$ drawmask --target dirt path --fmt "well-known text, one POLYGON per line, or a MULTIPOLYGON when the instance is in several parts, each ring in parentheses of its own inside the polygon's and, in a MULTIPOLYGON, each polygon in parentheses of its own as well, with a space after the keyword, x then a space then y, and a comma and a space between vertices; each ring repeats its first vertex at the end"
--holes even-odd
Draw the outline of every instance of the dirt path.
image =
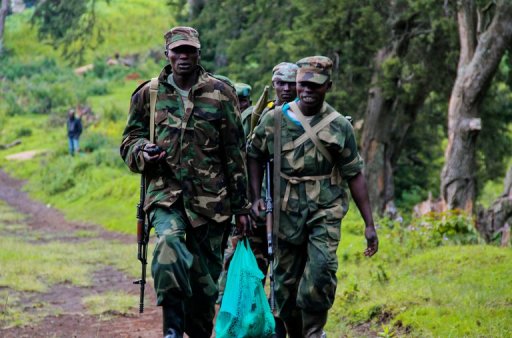
MULTIPOLYGON (((138 287, 132 284, 132 278, 127 276, 113 267, 108 267, 95 272, 92 287, 78 287, 67 284, 54 285, 47 293, 33 293, 19 294, 27 305, 26 311, 30 311, 30 303, 43 302, 51 304, 59 309, 59 314, 45 317, 42 321, 20 328, 0 329, 0 337, 8 338, 13 337, 136 337, 146 338, 161 336, 161 316, 160 309, 155 306, 155 296, 150 284, 146 286, 145 312, 140 316, 136 308, 128 315, 108 314, 108 320, 103 316, 94 316, 87 314, 82 304, 81 299, 86 296, 116 290, 138 295, 138 287)), ((78 230, 94 231, 99 239, 108 240, 117 240, 128 243, 135 243, 134 237, 105 231, 101 227, 93 225, 66 221, 60 212, 41 203, 30 199, 26 193, 22 192, 23 182, 12 178, 0 170, 0 198, 17 211, 27 217, 26 224, 32 229, 51 234, 59 241, 68 241, 72 242, 78 239, 69 235, 78 230)))

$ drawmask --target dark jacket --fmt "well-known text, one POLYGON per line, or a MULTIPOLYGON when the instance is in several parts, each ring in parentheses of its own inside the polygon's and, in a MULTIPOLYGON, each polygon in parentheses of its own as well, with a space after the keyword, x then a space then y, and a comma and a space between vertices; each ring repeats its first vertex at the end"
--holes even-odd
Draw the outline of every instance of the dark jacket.
POLYGON ((67 121, 67 127, 68 137, 71 138, 79 138, 82 132, 82 126, 81 119, 79 118, 73 117, 69 117, 67 121))

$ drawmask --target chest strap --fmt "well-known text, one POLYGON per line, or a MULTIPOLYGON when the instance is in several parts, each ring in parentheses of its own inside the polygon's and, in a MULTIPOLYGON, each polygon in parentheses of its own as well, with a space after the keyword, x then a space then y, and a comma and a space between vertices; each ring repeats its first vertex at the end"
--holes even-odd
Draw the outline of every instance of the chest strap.
MULTIPOLYGON (((320 128, 314 131, 311 127, 309 123, 306 119, 295 101, 292 101, 289 105, 291 110, 295 113, 297 118, 303 127, 308 137, 310 138, 317 148, 330 163, 334 162, 331 155, 329 152, 321 142, 317 136, 317 133, 320 128)), ((331 120, 326 120, 326 122, 321 121, 322 125, 326 125, 337 117, 338 113, 332 113, 323 119, 329 118, 331 120)), ((307 138, 302 141, 303 143, 307 138)))

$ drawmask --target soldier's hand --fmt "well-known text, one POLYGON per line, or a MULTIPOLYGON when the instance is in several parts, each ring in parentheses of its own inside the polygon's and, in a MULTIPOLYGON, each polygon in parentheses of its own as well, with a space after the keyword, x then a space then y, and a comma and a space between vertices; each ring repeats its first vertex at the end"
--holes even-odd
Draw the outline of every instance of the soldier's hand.
POLYGON ((265 220, 265 216, 264 211, 266 210, 265 203, 263 199, 259 198, 259 199, 253 202, 250 211, 251 218, 254 224, 254 226, 256 221, 263 221, 265 220))
POLYGON ((249 216, 245 214, 241 214, 243 215, 236 215, 235 220, 236 218, 236 224, 237 232, 240 236, 244 236, 247 235, 248 231, 250 231, 250 227, 251 223, 250 224, 249 216))
POLYGON ((163 150, 158 146, 152 143, 148 143, 143 146, 141 150, 143 153, 143 157, 145 162, 148 163, 155 163, 161 160, 165 155, 166 154, 164 150, 163 150))
POLYGON ((365 227, 365 235, 367 242, 367 247, 364 252, 364 256, 370 257, 377 253, 378 249, 378 238, 375 227, 372 225, 365 227))

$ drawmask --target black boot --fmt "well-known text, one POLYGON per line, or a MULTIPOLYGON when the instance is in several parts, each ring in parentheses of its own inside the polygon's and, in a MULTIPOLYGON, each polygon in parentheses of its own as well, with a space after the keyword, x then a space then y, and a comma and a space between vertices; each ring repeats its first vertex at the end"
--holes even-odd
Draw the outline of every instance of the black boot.
POLYGON ((183 338, 184 322, 184 311, 182 302, 176 304, 166 304, 162 306, 163 320, 163 333, 165 338, 183 338))
POLYGON ((175 330, 171 328, 172 329, 168 329, 167 333, 164 338, 182 338, 183 336, 175 331, 175 330))
POLYGON ((300 312, 300 310, 297 314, 296 312, 293 317, 285 318, 281 319, 284 321, 287 333, 289 338, 304 338, 302 331, 303 326, 302 321, 302 316, 300 312))
POLYGON ((328 315, 327 311, 323 311, 313 312, 302 310, 303 327, 304 337, 311 338, 326 338, 325 333, 323 329, 327 321, 327 315, 328 315))
POLYGON ((275 321, 275 337, 278 338, 286 338, 287 331, 284 323, 280 318, 276 317, 274 317, 275 321))

